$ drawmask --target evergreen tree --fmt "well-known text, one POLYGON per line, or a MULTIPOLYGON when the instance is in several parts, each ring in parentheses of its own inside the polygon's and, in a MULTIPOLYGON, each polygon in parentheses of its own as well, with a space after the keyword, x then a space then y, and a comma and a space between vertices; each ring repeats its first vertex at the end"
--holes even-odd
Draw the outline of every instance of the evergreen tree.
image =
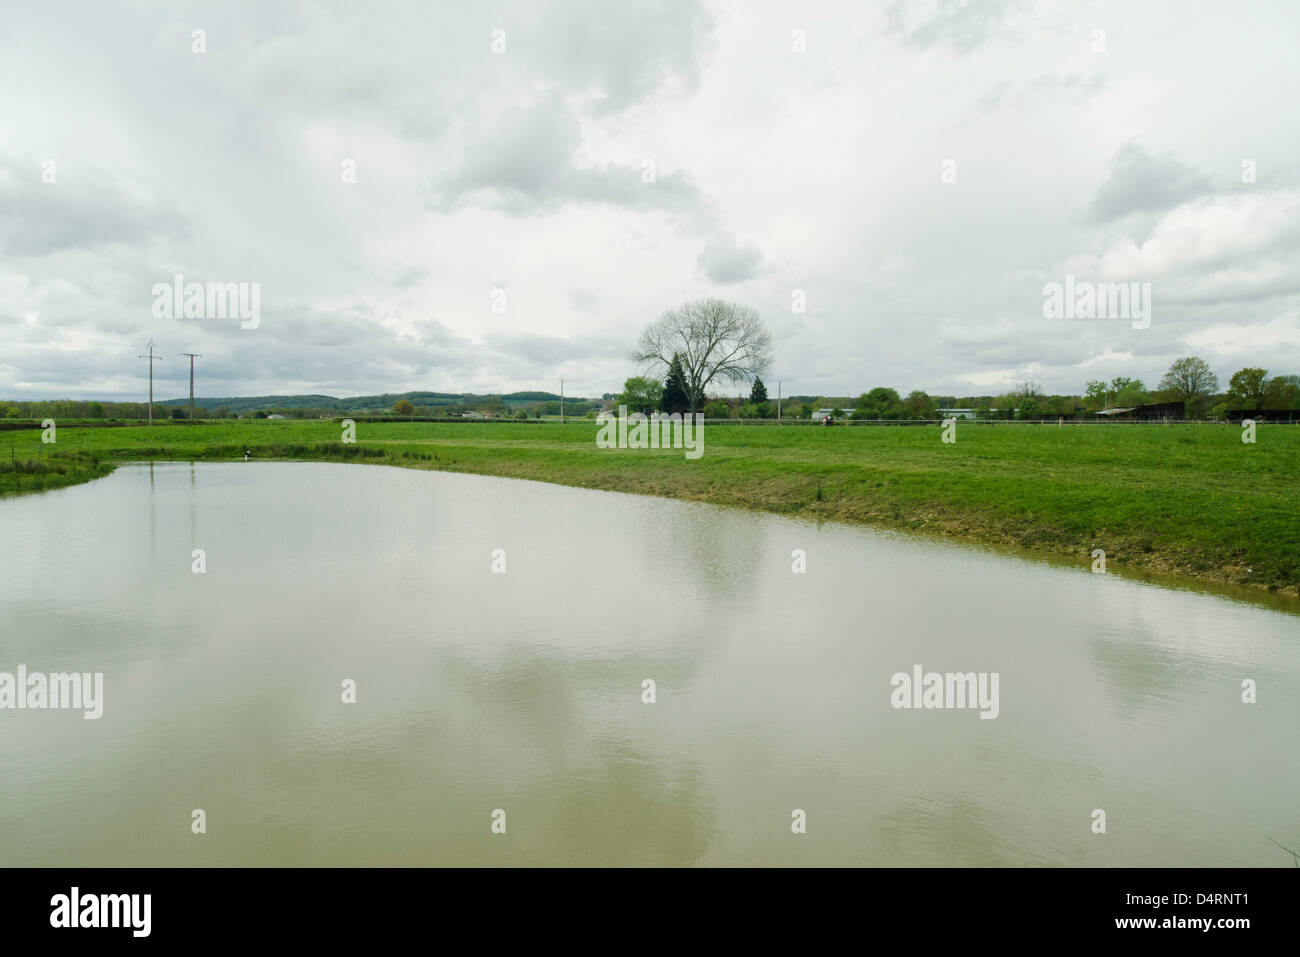
POLYGON ((750 404, 757 405, 769 402, 765 385, 761 379, 756 377, 753 383, 749 400, 750 404))
POLYGON ((680 355, 674 355, 664 386, 660 404, 662 411, 670 414, 675 413, 685 413, 689 411, 690 403, 686 390, 686 380, 681 361, 680 355))

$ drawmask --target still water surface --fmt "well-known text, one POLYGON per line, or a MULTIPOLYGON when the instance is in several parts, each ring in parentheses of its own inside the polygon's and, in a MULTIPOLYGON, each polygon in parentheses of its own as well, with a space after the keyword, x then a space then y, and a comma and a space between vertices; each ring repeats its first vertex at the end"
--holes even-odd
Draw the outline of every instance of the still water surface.
POLYGON ((104 717, 94 722, 73 711, 0 711, 0 865, 847 864, 884 865, 1292 865, 1265 837, 1300 846, 1300 617, 1242 602, 897 535, 662 500, 484 477, 329 463, 131 465, 89 485, 0 502, 0 670, 104 672, 104 717), (984 721, 975 710, 897 710, 890 706, 892 674, 924 670, 999 673, 999 717, 984 721), (1257 681, 1258 704, 1241 703, 1241 682, 1257 681), (792 810, 807 812, 807 834, 791 834, 792 810), (206 811, 207 834, 190 833, 194 808, 206 811), (206 550, 207 574, 191 573, 193 549, 206 550), (791 573, 792 550, 806 551, 807 574, 791 573), (1106 834, 1092 834, 1093 809, 1106 811, 1106 834), (506 811, 506 834, 491 833, 493 810, 506 811), (357 703, 341 702, 343 680, 356 681, 357 703), (641 702, 645 678, 656 681, 657 702, 641 702), (506 573, 492 573, 493 550, 505 550, 506 573))

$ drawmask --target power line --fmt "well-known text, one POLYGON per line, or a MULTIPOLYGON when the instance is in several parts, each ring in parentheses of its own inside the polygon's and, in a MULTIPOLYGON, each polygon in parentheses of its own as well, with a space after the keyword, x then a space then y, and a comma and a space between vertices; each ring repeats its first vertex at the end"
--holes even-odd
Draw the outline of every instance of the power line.
POLYGON ((154 343, 152 339, 148 341, 148 347, 149 351, 147 355, 140 355, 136 358, 148 359, 150 363, 149 370, 149 393, 148 422, 151 427, 152 423, 153 389, 153 365, 154 361, 165 361, 159 356, 153 354, 154 343))
POLYGON ((192 424, 194 417, 194 359, 201 357, 201 354, 181 353, 182 356, 188 356, 190 360, 189 420, 192 424))

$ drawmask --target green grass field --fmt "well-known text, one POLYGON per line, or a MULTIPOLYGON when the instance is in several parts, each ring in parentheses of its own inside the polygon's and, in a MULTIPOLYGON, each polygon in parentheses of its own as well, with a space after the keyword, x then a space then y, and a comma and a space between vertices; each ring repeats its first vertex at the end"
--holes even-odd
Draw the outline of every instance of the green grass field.
POLYGON ((1238 583, 1294 596, 1300 592, 1300 427, 1260 425, 1255 445, 1242 444, 1239 427, 1216 425, 1039 426, 959 424, 956 444, 942 444, 939 427, 793 427, 706 425, 704 457, 690 462, 680 450, 598 449, 595 424, 431 423, 358 423, 356 444, 340 444, 341 426, 335 421, 259 421, 89 429, 60 425, 55 445, 42 444, 40 430, 0 431, 0 495, 63 486, 105 475, 116 462, 135 460, 235 460, 249 447, 255 459, 354 461, 512 477, 701 501, 803 517, 939 533, 990 544, 1015 546, 1088 564, 1094 547, 1106 550, 1108 567, 1148 570, 1218 582, 1238 583))

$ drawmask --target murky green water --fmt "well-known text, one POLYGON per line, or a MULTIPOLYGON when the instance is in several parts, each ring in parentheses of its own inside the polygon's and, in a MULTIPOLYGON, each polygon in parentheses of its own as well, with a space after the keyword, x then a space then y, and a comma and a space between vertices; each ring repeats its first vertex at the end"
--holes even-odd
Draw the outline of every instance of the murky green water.
POLYGON ((350 465, 235 463, 125 467, 90 485, 0 503, 0 672, 103 672, 103 718, 85 721, 80 711, 0 710, 0 865, 576 864, 1292 865, 1266 837, 1300 846, 1300 617, 1244 603, 904 537, 661 500, 479 477, 350 465), (926 671, 999 673, 998 717, 967 709, 894 709, 890 677, 920 664, 926 671), (1258 704, 1242 704, 1242 679, 1257 681, 1258 704), (206 811, 207 834, 191 833, 193 809, 206 811), (791 573, 792 550, 806 551, 807 573, 791 573), (791 833, 793 810, 806 811, 806 834, 791 833), (192 573, 194 548, 206 550, 206 574, 192 573), (1106 811, 1106 834, 1093 834, 1093 809, 1106 811), (357 703, 342 703, 344 679, 356 681, 357 703), (506 834, 492 833, 493 810, 506 811, 506 834), (656 703, 642 703, 642 680, 655 680, 656 703), (505 574, 492 572, 494 549, 505 551, 505 574))

